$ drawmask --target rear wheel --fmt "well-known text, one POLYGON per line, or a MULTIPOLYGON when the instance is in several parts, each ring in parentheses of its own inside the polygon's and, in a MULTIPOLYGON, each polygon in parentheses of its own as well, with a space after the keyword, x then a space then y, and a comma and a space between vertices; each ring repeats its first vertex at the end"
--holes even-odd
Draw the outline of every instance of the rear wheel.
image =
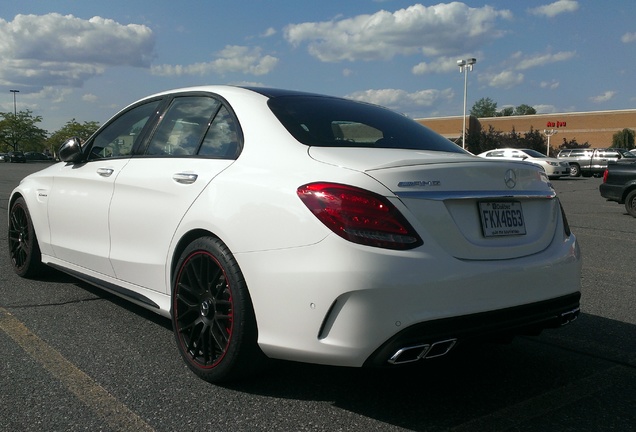
POLYGON ((257 327, 253 309, 245 281, 236 261, 226 246, 218 239, 211 237, 203 237, 192 242, 183 252, 177 265, 172 287, 173 293, 171 313, 173 322, 173 328, 179 351, 191 370, 204 380, 211 382, 223 382, 245 377, 258 370, 265 358, 257 345, 257 327))
POLYGON ((21 196, 13 204, 9 213, 8 246, 12 267, 16 274, 22 277, 29 278, 38 275, 42 270, 44 266, 41 261, 41 254, 32 221, 25 201, 21 196))
POLYGON ((625 200, 625 206, 626 210, 631 216, 636 217, 636 190, 632 190, 627 196, 625 200))

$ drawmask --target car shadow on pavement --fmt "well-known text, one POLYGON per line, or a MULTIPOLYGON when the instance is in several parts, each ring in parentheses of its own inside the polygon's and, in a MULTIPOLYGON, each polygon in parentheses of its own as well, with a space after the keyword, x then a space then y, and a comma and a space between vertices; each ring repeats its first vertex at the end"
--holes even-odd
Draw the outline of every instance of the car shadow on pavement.
POLYGON ((547 330, 539 337, 518 337, 512 343, 504 345, 488 344, 468 349, 442 359, 426 360, 413 366, 390 370, 337 368, 280 361, 258 379, 226 387, 240 391, 278 398, 331 401, 334 406, 396 426, 414 430, 445 430, 463 425, 469 430, 497 430, 537 424, 536 430, 546 430, 543 426, 550 425, 551 430, 565 430, 575 423, 584 426, 582 430, 600 430, 593 426, 599 422, 599 404, 604 408, 602 429, 614 422, 616 427, 636 424, 636 414, 633 410, 636 400, 636 326, 591 315, 583 314, 577 322, 559 330, 547 330))

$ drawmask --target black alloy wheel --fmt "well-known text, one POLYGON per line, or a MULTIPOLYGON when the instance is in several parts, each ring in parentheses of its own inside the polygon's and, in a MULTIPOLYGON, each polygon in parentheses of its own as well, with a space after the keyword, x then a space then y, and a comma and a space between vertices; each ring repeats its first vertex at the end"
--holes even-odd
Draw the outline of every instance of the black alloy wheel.
POLYGON ((43 267, 40 250, 31 218, 25 200, 21 197, 16 199, 11 208, 9 215, 8 244, 11 262, 13 269, 19 276, 28 278, 33 277, 39 274, 43 267))
POLYGON ((244 279, 236 261, 226 246, 218 239, 211 237, 203 237, 192 242, 183 252, 176 268, 173 282, 172 313, 173 329, 180 353, 192 371, 200 377, 209 382, 221 382, 239 379, 248 376, 257 370, 264 360, 264 356, 257 345, 257 333, 256 322, 251 302, 244 279))

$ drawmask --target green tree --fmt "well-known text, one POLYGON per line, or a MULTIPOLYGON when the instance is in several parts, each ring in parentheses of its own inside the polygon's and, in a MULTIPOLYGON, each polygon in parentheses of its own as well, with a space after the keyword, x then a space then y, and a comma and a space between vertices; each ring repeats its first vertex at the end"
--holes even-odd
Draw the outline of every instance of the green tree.
POLYGON ((630 129, 626 128, 614 134, 612 140, 612 145, 613 147, 630 149, 634 148, 635 140, 635 132, 630 129))
POLYGON ((514 125, 512 129, 509 133, 501 133, 499 147, 504 148, 524 148, 525 144, 520 134, 516 132, 514 125))
POLYGON ((503 117, 508 116, 512 116, 514 113, 514 109, 511 107, 505 107, 507 108, 503 108, 499 113, 497 113, 498 118, 499 116, 503 117))
POLYGON ((587 142, 583 143, 578 143, 576 139, 577 138, 574 138, 568 141, 564 137, 561 145, 559 145, 559 149, 572 149, 589 148, 590 146, 591 145, 587 142))
POLYGON ((478 118, 491 117, 495 117, 497 114, 497 103, 490 98, 482 98, 475 102, 470 111, 470 115, 478 118))
POLYGON ((74 119, 72 119, 65 124, 62 128, 52 134, 47 141, 47 146, 51 151, 55 151, 68 139, 72 137, 78 137, 83 142, 87 140, 99 127, 99 123, 94 121, 86 121, 81 124, 74 119))
POLYGON ((47 135, 47 131, 36 125, 42 121, 41 116, 34 116, 30 110, 26 110, 15 113, 6 113, 0 112, 0 143, 5 150, 42 151, 45 147, 45 142, 47 135))
MULTIPOLYGON (((524 148, 532 149, 544 154, 545 154, 547 147, 547 139, 543 133, 539 130, 535 130, 532 126, 529 132, 524 133, 523 141, 524 143, 524 148)), ((549 150, 553 153, 552 149, 549 150)), ((553 156, 552 154, 549 156, 553 156)))
POLYGON ((514 114, 512 115, 532 115, 536 114, 536 110, 532 107, 528 105, 524 104, 521 104, 514 109, 514 114))

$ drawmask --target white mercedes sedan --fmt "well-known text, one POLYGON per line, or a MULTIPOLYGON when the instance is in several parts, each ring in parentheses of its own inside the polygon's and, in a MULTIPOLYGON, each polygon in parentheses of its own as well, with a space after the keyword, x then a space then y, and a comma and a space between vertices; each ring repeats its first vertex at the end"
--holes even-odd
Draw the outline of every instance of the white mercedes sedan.
POLYGON ((494 161, 470 155, 453 143, 412 120, 381 107, 328 96, 264 88, 206 86, 165 92, 144 98, 119 112, 84 143, 71 137, 59 150, 60 162, 23 179, 10 196, 8 237, 10 257, 16 274, 32 278, 51 266, 172 319, 177 347, 190 369, 204 380, 218 382, 239 379, 258 371, 268 358, 344 366, 397 366, 443 355, 464 343, 538 332, 574 321, 579 312, 581 263, 579 246, 543 168, 527 163, 494 161))
POLYGON ((569 162, 560 160, 556 158, 549 157, 535 150, 531 149, 502 148, 487 151, 479 154, 478 156, 488 158, 503 160, 521 160, 541 166, 545 171, 549 178, 554 179, 558 179, 562 177, 570 176, 570 166, 569 162))

